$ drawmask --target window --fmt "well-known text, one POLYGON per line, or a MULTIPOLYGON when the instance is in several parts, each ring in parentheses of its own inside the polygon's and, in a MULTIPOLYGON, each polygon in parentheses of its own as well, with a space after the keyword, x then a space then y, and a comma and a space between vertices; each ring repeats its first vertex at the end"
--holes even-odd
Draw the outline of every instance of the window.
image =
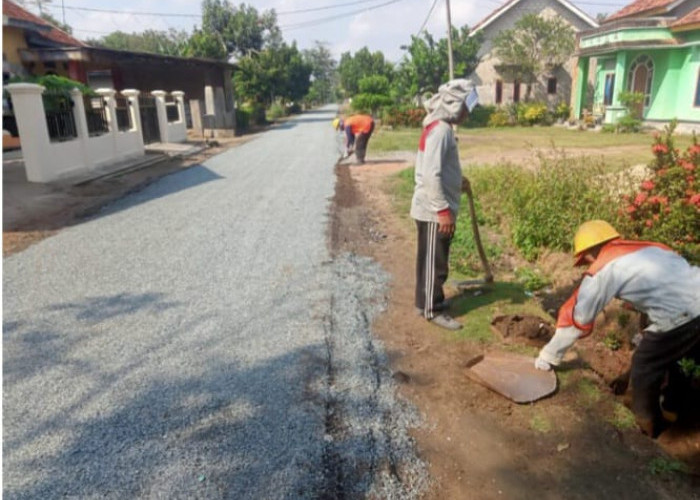
POLYGON ((516 80, 515 79, 513 86, 513 102, 519 102, 520 100, 520 82, 516 80))
POLYGON ((547 93, 551 95, 552 94, 556 94, 557 92, 557 78, 553 77, 549 77, 547 81, 547 93))
POLYGON ((503 91, 503 84, 502 80, 497 80, 496 82, 495 95, 495 102, 496 104, 500 104, 502 103, 503 91))
POLYGON ((613 101, 614 90, 615 82, 615 73, 609 73, 605 75, 604 98, 603 104, 607 106, 612 105, 613 101))
POLYGON ((696 86, 695 98, 694 102, 694 106, 699 107, 700 107, 700 69, 698 72, 698 76, 696 86))

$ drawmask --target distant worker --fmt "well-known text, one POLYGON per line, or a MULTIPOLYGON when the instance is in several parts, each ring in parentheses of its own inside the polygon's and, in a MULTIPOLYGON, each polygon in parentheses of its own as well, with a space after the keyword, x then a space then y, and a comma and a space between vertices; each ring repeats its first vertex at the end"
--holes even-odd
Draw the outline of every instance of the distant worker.
POLYGON ((345 148, 346 156, 350 155, 354 152, 358 163, 363 164, 365 161, 367 146, 370 138, 374 130, 375 124, 374 120, 371 116, 362 114, 356 114, 346 118, 336 118, 333 123, 335 129, 340 130, 345 132, 345 148))
POLYGON ((577 339, 591 334, 595 317, 614 296, 631 304, 637 310, 647 315, 650 323, 633 355, 631 370, 632 408, 640 430, 655 438, 669 422, 677 418, 679 388, 690 383, 688 378, 681 373, 678 363, 683 357, 700 364, 700 268, 691 265, 683 258, 664 245, 652 242, 623 240, 616 230, 604 220, 595 220, 582 223, 574 236, 574 252, 577 266, 589 266, 580 285, 559 311, 556 332, 550 342, 542 348, 535 362, 536 367, 543 370, 559 365, 565 353, 577 339), (662 397, 662 386, 667 375, 669 380, 662 397))
POLYGON ((457 145, 452 126, 466 119, 471 108, 476 105, 477 95, 470 80, 457 79, 440 86, 438 92, 424 105, 428 114, 423 121, 423 130, 420 138, 414 173, 415 185, 410 214, 416 222, 417 238, 415 306, 421 316, 437 326, 451 330, 458 330, 462 328, 461 324, 445 312, 447 308, 443 287, 447 279, 450 246, 455 230, 460 201, 463 180, 457 145))

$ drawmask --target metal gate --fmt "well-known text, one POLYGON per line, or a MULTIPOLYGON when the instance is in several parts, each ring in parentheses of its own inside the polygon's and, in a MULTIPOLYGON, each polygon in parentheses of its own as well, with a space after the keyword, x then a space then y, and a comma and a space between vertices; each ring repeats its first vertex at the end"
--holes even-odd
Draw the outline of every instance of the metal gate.
POLYGON ((160 142, 160 133, 155 97, 147 96, 139 97, 139 104, 142 128, 142 133, 144 144, 150 144, 156 142, 160 142))

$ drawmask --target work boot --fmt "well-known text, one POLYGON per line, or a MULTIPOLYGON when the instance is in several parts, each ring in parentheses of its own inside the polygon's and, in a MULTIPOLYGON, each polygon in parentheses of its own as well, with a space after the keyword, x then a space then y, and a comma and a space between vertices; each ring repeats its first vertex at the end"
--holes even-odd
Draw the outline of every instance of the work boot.
POLYGON ((437 326, 450 330, 454 331, 462 329, 462 324, 458 322, 450 316, 443 313, 429 320, 429 321, 437 326))

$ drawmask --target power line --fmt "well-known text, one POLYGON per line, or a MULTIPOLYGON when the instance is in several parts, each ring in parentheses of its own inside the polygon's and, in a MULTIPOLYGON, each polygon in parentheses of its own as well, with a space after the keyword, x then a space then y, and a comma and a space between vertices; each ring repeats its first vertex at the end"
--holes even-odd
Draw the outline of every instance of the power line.
POLYGON ((436 5, 438 1, 439 0, 434 0, 432 5, 431 6, 425 19, 421 26, 417 32, 417 34, 420 34, 423 30, 429 20, 436 5))
POLYGON ((301 9, 289 11, 281 11, 275 13, 278 15, 289 15, 309 12, 339 8, 352 5, 356 5, 364 3, 375 2, 379 0, 356 0, 356 1, 339 4, 336 4, 329 6, 301 9))
POLYGON ((300 28, 317 26, 329 22, 362 13, 377 9, 404 0, 390 0, 378 5, 336 15, 288 25, 278 27, 282 30, 292 30, 300 28))

